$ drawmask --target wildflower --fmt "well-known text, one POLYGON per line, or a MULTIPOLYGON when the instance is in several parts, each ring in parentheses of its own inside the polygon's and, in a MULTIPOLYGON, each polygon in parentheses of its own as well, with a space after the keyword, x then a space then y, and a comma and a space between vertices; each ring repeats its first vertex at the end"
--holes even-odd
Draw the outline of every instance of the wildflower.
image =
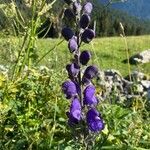
POLYGON ((89 2, 87 2, 83 7, 83 12, 89 14, 91 14, 93 7, 93 5, 89 2))
POLYGON ((86 90, 85 88, 83 95, 84 93, 84 104, 91 105, 97 105, 98 104, 98 100, 95 96, 95 87, 92 85, 90 85, 86 87, 86 90))
POLYGON ((91 19, 90 20, 90 16, 88 14, 84 14, 81 16, 80 23, 80 27, 84 29, 87 27, 88 27, 89 24, 91 19))
POLYGON ((75 63, 71 63, 73 64, 68 64, 66 67, 66 68, 68 72, 69 77, 72 78, 76 77, 78 75, 80 67, 79 69, 79 66, 75 63))
POLYGON ((62 85, 62 89, 64 93, 65 94, 67 99, 69 99, 73 97, 77 94, 77 89, 75 83, 69 80, 67 81, 65 81, 62 85))
POLYGON ((73 31, 68 27, 66 27, 62 29, 62 34, 63 36, 67 41, 73 37, 74 35, 73 31))
POLYGON ((69 9, 66 9, 64 12, 64 16, 69 19, 71 19, 75 17, 73 12, 69 9))
POLYGON ((96 132, 100 131, 104 129, 104 125, 103 120, 102 120, 100 115, 98 111, 96 109, 92 108, 87 112, 86 118, 89 129, 90 130, 94 132, 96 132))
POLYGON ((71 53, 77 50, 78 48, 77 40, 75 36, 74 36, 69 40, 68 47, 71 53))
POLYGON ((86 43, 87 43, 91 42, 94 37, 95 37, 95 33, 94 30, 90 29, 86 29, 83 33, 81 37, 82 41, 86 43))
POLYGON ((91 55, 89 51, 86 50, 84 51, 80 54, 80 62, 82 65, 86 65, 90 59, 91 57, 91 55))
POLYGON ((97 76, 98 72, 98 68, 95 66, 88 66, 85 71, 83 77, 84 78, 86 78, 90 80, 97 76))

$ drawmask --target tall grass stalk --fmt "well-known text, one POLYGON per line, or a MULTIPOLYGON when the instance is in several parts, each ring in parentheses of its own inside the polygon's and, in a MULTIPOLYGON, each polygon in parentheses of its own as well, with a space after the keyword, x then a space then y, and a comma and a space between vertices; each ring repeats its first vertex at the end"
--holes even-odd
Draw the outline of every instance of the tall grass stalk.
POLYGON ((120 23, 120 28, 122 33, 121 34, 122 38, 123 37, 125 45, 125 49, 126 53, 127 61, 128 68, 129 80, 132 81, 131 76, 131 72, 130 59, 129 51, 128 46, 127 39, 125 33, 124 28, 121 22, 120 23))

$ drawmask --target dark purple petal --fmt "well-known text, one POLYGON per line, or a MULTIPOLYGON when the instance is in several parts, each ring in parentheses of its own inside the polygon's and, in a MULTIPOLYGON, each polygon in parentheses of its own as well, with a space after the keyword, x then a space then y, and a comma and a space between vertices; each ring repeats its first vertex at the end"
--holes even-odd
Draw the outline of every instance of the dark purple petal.
POLYGON ((64 16, 69 19, 73 19, 75 17, 73 12, 69 9, 66 9, 64 13, 64 16))
POLYGON ((69 49, 71 53, 77 50, 78 48, 77 40, 76 37, 73 36, 69 41, 68 46, 69 49))
POLYGON ((89 129, 90 130, 94 132, 96 132, 100 131, 104 129, 104 123, 102 119, 100 117, 99 112, 92 108, 93 109, 90 109, 87 113, 87 117, 86 115, 87 122, 89 129))
POLYGON ((86 29, 83 33, 81 37, 82 41, 86 43, 88 43, 95 37, 95 33, 94 30, 90 29, 86 29))
POLYGON ((73 10, 76 15, 79 14, 82 8, 80 3, 78 2, 74 2, 73 5, 73 10))
POLYGON ((86 65, 90 59, 91 57, 91 56, 90 52, 85 50, 86 51, 83 51, 80 55, 80 62, 82 65, 86 65))
POLYGON ((91 14, 93 7, 92 3, 88 2, 83 6, 83 12, 89 14, 91 14))
POLYGON ((63 28, 61 34, 62 32, 62 35, 67 41, 73 37, 74 35, 73 31, 68 27, 64 27, 66 28, 63 28))
POLYGON ((95 87, 92 85, 88 85, 90 86, 87 86, 83 93, 84 95, 84 104, 89 105, 97 105, 98 103, 98 101, 96 97, 95 96, 95 87))
POLYGON ((80 27, 84 29, 87 27, 88 27, 89 24, 91 19, 90 20, 90 16, 88 14, 84 14, 81 16, 80 23, 80 27))
POLYGON ((97 76, 98 72, 98 68, 95 66, 88 66, 85 71, 83 77, 83 79, 86 78, 90 80, 97 76))
POLYGON ((77 94, 77 90, 76 85, 74 82, 67 80, 69 81, 65 81, 62 85, 62 90, 66 96, 67 99, 69 99, 73 97, 77 94))
POLYGON ((68 72, 68 76, 71 78, 73 78, 77 76, 79 72, 80 67, 75 63, 71 63, 73 64, 68 64, 66 67, 66 68, 68 72))

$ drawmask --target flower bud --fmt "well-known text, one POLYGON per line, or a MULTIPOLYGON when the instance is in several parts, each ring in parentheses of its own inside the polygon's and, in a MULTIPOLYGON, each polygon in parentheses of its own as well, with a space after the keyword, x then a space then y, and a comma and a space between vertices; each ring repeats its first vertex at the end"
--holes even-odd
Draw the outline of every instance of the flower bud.
POLYGON ((63 28, 61 34, 62 32, 62 35, 67 41, 73 37, 74 35, 73 31, 68 27, 64 27, 66 28, 63 28))
POLYGON ((88 2, 83 6, 83 12, 89 14, 91 14, 93 7, 92 3, 88 2))
POLYGON ((78 49, 78 46, 76 37, 73 36, 69 41, 68 46, 69 49, 71 53, 72 53, 78 49))
POLYGON ((95 33, 94 30, 90 29, 86 29, 83 33, 81 37, 81 40, 86 43, 88 43, 95 37, 95 33))
POLYGON ((84 78, 86 78, 90 80, 97 76, 98 74, 98 68, 95 66, 88 66, 85 71, 83 77, 84 78))
POLYGON ((90 59, 91 57, 91 55, 89 51, 86 50, 84 51, 80 54, 80 62, 82 65, 86 65, 90 59))
POLYGON ((80 23, 80 27, 84 29, 87 27, 88 27, 89 24, 91 19, 90 20, 90 16, 88 14, 84 14, 81 16, 80 23))
POLYGON ((73 19, 75 17, 73 12, 69 9, 66 9, 64 12, 64 16, 69 19, 73 19))

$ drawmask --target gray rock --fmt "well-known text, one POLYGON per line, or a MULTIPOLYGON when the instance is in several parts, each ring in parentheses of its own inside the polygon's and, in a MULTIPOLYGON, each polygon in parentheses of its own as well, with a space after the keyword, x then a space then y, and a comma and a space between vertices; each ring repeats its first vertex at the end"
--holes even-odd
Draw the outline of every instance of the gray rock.
POLYGON ((146 50, 139 53, 130 57, 130 62, 131 64, 142 63, 149 63, 150 61, 150 49, 148 50, 146 50))
POLYGON ((142 86, 146 89, 150 89, 150 81, 146 80, 142 80, 141 83, 142 86))

